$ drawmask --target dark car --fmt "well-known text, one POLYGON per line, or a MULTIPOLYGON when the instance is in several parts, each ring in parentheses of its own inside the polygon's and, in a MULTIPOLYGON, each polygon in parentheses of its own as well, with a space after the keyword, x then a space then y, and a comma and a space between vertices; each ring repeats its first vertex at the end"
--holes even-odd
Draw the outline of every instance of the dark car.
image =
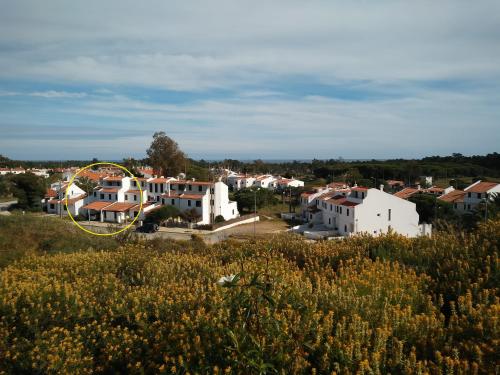
POLYGON ((159 229, 159 225, 155 223, 144 223, 141 227, 137 228, 138 233, 139 232, 148 233, 153 233, 158 231, 159 229))

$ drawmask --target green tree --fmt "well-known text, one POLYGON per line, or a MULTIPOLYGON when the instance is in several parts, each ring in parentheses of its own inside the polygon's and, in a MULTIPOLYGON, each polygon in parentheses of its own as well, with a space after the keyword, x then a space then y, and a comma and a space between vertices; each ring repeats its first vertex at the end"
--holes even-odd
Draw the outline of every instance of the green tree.
POLYGON ((14 195, 18 200, 17 208, 33 211, 41 211, 41 201, 45 193, 45 187, 43 179, 31 173, 26 173, 12 176, 13 190, 14 195))
POLYGON ((162 176, 175 176, 186 168, 187 160, 185 153, 181 151, 177 143, 163 132, 156 132, 153 136, 153 140, 147 151, 148 159, 148 163, 152 166, 155 171, 159 171, 162 176))
POLYGON ((96 182, 84 176, 79 178, 75 182, 76 185, 80 188, 86 192, 87 196, 90 196, 97 184, 96 182))
POLYGON ((147 222, 159 224, 164 221, 170 218, 175 218, 181 216, 180 212, 179 211, 176 207, 172 206, 161 206, 163 207, 153 210, 146 214, 145 222, 147 222))

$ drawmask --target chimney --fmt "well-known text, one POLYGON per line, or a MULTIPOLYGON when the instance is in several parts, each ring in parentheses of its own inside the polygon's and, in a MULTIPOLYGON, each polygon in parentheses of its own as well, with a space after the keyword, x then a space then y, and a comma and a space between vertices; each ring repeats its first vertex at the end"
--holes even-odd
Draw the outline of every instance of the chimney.
POLYGON ((381 183, 379 187, 380 191, 384 191, 384 185, 382 184, 381 183))
POLYGON ((193 183, 195 180, 195 178, 192 178, 193 183))
POLYGON ((419 184, 417 184, 417 190, 421 190, 421 185, 419 184))

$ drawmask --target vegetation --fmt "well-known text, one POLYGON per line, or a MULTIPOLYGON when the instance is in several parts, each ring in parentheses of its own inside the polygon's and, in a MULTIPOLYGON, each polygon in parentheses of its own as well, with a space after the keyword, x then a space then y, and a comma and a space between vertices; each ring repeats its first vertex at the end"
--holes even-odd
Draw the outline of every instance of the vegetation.
POLYGON ((73 252, 79 250, 86 250, 90 248, 98 250, 103 249, 115 249, 119 244, 114 238, 106 237, 91 236, 85 233, 67 221, 52 217, 44 217, 29 215, 14 214, 9 216, 0 216, 0 269, 7 264, 26 255, 31 255, 62 252, 73 252))
POLYGON ((181 216, 181 214, 177 208, 173 206, 162 206, 159 208, 155 209, 146 214, 145 222, 149 222, 153 223, 160 224, 164 221, 170 218, 176 218, 181 216))
POLYGON ((153 136, 153 140, 150 146, 146 152, 148 157, 148 163, 163 176, 176 176, 181 172, 185 171, 187 164, 187 159, 185 154, 180 149, 177 143, 163 132, 156 132, 153 136))
POLYGON ((344 241, 308 243, 298 237, 286 235, 259 242, 227 242, 209 247, 198 240, 182 243, 156 239, 154 243, 137 241, 114 250, 26 256, 4 268, 0 275, 0 372, 13 373, 239 373, 246 374, 269 373, 290 374, 301 373, 341 374, 423 373, 435 374, 494 373, 500 371, 497 353, 499 338, 498 318, 500 310, 498 256, 500 233, 500 220, 481 224, 474 233, 443 231, 430 238, 409 239, 394 235, 351 238, 344 241))
POLYGON ((249 212, 253 212, 255 207, 260 208, 264 206, 274 205, 280 201, 275 197, 274 191, 267 189, 245 188, 234 192, 233 197, 236 202, 238 206, 238 210, 241 212, 245 211, 249 212))

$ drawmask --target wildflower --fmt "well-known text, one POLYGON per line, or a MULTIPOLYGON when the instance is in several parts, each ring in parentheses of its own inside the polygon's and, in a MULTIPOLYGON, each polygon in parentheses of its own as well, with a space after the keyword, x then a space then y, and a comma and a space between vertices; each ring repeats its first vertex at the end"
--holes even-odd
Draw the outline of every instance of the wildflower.
POLYGON ((228 283, 234 282, 233 281, 236 275, 232 274, 228 276, 222 276, 217 282, 218 285, 223 286, 228 283))

